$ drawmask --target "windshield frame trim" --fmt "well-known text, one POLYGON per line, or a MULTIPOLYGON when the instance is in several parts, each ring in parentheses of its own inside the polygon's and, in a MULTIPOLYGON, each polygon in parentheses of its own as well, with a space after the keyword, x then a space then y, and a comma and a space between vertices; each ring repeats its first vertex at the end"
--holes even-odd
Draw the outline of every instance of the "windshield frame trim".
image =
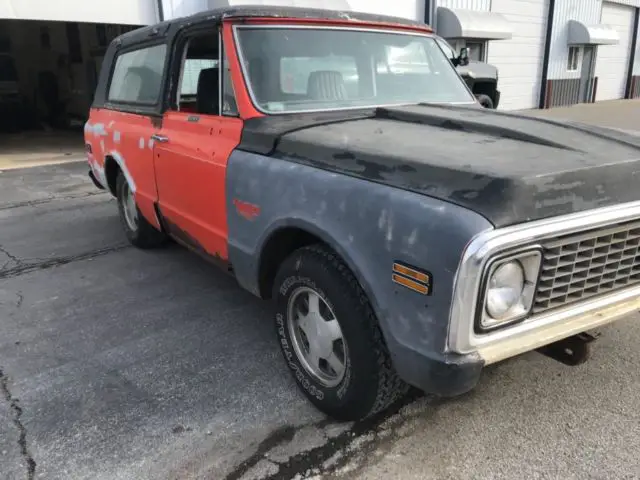
POLYGON ((240 45, 238 31, 242 29, 298 29, 356 31, 372 33, 384 33, 396 35, 405 35, 431 38, 440 50, 433 32, 418 32, 396 31, 390 28, 369 28, 365 27, 310 25, 299 25, 288 23, 283 23, 276 25, 270 24, 266 25, 260 24, 232 24, 233 37, 245 85, 254 108, 259 112, 265 115, 280 115, 306 113, 315 113, 337 111, 345 111, 361 109, 382 108, 412 105, 419 103, 428 103, 436 105, 472 105, 477 103, 472 93, 453 65, 452 67, 473 100, 466 102, 404 102, 392 104, 378 104, 347 107, 315 109, 292 110, 276 112, 263 109, 258 103, 255 96, 252 83, 247 73, 243 48, 240 45))

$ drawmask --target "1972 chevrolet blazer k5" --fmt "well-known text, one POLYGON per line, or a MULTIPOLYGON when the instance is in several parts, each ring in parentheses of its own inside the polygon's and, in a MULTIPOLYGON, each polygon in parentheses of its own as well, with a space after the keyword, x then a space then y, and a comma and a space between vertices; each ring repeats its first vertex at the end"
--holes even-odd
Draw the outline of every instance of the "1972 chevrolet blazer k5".
POLYGON ((441 396, 459 395, 475 387, 484 366, 528 351, 542 349, 569 364, 584 360, 589 331, 640 309, 640 140, 620 132, 482 109, 426 25, 394 18, 347 12, 287 8, 241 7, 216 10, 135 30, 114 40, 106 54, 85 134, 91 179, 116 197, 128 240, 142 249, 161 245, 170 237, 225 267, 247 291, 275 302, 275 333, 286 362, 303 392, 319 409, 339 419, 359 419, 379 411, 404 394, 410 385, 441 396))

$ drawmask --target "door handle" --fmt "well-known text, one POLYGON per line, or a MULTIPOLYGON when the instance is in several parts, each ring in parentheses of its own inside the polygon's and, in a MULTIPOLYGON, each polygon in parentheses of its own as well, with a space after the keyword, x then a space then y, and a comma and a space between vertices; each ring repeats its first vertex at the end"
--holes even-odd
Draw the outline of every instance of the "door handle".
POLYGON ((170 140, 169 139, 168 137, 163 135, 153 134, 151 137, 151 139, 160 143, 166 143, 170 140))

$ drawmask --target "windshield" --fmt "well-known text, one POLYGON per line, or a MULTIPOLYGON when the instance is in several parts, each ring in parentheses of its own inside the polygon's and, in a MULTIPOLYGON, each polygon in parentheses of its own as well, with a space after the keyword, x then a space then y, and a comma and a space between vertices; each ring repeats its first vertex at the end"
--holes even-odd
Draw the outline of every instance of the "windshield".
POLYGON ((236 31, 240 55, 250 92, 257 107, 266 113, 327 110, 413 103, 473 103, 474 99, 433 37, 425 35, 348 29, 239 26, 236 31))
POLYGON ((448 57, 448 58, 453 59, 457 56, 454 50, 448 42, 442 38, 440 38, 436 37, 436 40, 444 52, 448 57))

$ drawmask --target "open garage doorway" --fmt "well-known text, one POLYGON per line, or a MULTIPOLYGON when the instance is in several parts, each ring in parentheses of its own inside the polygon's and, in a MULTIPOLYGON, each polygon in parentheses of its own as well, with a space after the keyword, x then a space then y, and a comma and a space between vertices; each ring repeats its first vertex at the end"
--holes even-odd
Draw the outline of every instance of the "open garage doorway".
POLYGON ((83 129, 93 97, 106 48, 113 38, 139 26, 70 22, 22 20, 0 20, 0 164, 8 165, 21 161, 30 162, 36 159, 62 161, 67 157, 81 155, 83 147, 82 136, 83 129))

